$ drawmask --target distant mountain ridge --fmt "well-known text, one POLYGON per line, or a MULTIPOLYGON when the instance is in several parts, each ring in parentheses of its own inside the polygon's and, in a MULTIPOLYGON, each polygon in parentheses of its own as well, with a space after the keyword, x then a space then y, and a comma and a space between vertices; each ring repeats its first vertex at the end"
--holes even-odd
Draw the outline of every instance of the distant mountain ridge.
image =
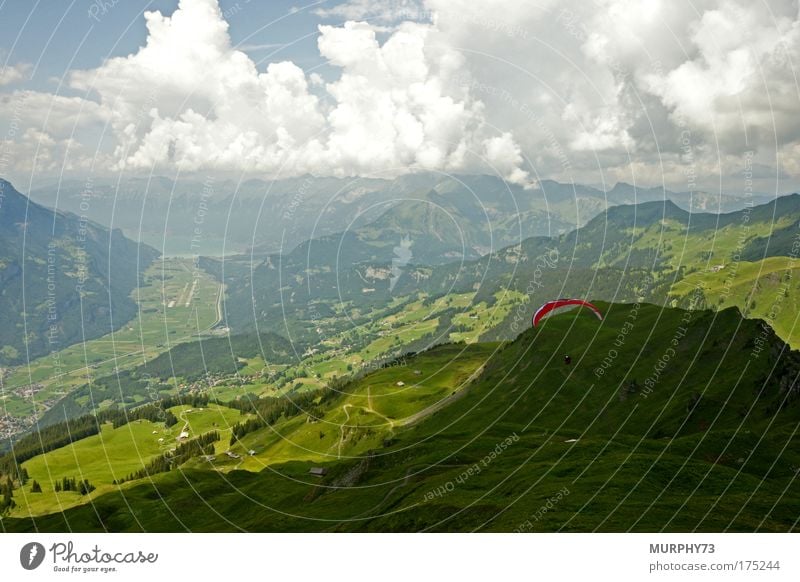
POLYGON ((686 210, 722 212, 743 208, 748 201, 759 204, 770 198, 758 195, 749 199, 740 195, 699 192, 673 192, 660 188, 644 188, 620 182, 606 191, 595 187, 543 180, 538 189, 528 190, 493 176, 420 173, 389 179, 367 178, 354 179, 307 176, 269 181, 255 179, 239 182, 209 178, 176 181, 165 177, 131 178, 117 182, 67 180, 32 190, 31 198, 42 205, 80 213, 82 205, 90 220, 122 229, 131 238, 142 241, 169 254, 232 254, 253 248, 257 254, 285 253, 303 242, 348 230, 355 218, 361 226, 377 218, 393 206, 421 199, 435 206, 445 201, 446 213, 454 212, 455 222, 468 223, 475 232, 466 237, 468 249, 480 255, 535 235, 557 235, 577 228, 611 205, 670 199, 686 210))

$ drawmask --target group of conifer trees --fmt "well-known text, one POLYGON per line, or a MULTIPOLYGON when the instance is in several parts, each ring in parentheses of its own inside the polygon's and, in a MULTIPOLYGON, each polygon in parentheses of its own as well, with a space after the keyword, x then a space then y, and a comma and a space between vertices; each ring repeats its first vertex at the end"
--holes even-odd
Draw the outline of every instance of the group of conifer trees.
POLYGON ((235 424, 232 428, 231 445, 244 436, 266 426, 271 426, 281 418, 290 418, 305 413, 316 419, 321 418, 323 412, 321 406, 322 402, 331 396, 336 396, 336 391, 329 389, 322 389, 279 398, 269 397, 241 399, 227 403, 228 407, 239 409, 242 414, 252 414, 256 417, 235 424))
POLYGON ((95 486, 90 483, 88 479, 78 480, 74 477, 70 478, 65 477, 61 480, 55 482, 54 489, 57 492, 68 491, 77 492, 81 495, 86 495, 95 490, 95 486))
POLYGON ((115 480, 113 484, 119 484, 129 481, 139 479, 159 473, 167 472, 184 463, 193 457, 204 455, 213 455, 215 451, 213 444, 221 439, 218 431, 211 431, 193 439, 179 444, 174 451, 165 453, 151 460, 141 469, 128 475, 123 479, 115 480))

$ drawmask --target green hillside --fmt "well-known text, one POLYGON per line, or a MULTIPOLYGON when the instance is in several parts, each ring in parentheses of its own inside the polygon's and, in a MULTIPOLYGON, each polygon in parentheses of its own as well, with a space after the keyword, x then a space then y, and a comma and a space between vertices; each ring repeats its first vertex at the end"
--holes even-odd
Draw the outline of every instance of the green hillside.
MULTIPOLYGON (((270 259, 251 273, 248 260, 202 261, 220 279, 224 278, 229 293, 221 308, 222 321, 234 326, 234 334, 179 346, 153 361, 153 356, 174 342, 163 326, 155 325, 162 349, 149 352, 146 366, 130 372, 130 361, 143 358, 132 336, 131 351, 121 354, 120 333, 107 345, 116 357, 103 359, 105 346, 91 346, 92 358, 100 363, 92 383, 85 380, 85 364, 72 366, 72 361, 86 359, 81 350, 58 359, 79 372, 67 382, 84 386, 57 401, 65 392, 63 374, 56 383, 50 377, 53 364, 48 357, 33 367, 31 379, 45 385, 36 402, 25 397, 29 371, 19 367, 6 380, 20 395, 6 395, 6 408, 13 413, 30 412, 34 404, 48 408, 41 421, 45 424, 118 404, 129 406, 148 400, 150 394, 167 395, 189 389, 210 374, 218 397, 226 400, 249 393, 272 396, 294 390, 318 389, 331 379, 378 362, 449 341, 493 341, 513 339, 528 325, 531 310, 549 299, 565 295, 590 296, 620 302, 647 301, 682 307, 737 307, 748 317, 763 317, 792 347, 797 345, 788 272, 778 273, 782 259, 791 270, 791 258, 769 257, 762 263, 741 263, 741 256, 774 232, 781 234, 800 216, 800 196, 785 196, 771 203, 723 215, 691 214, 668 201, 613 207, 578 230, 558 237, 536 237, 473 261, 437 266, 415 265, 414 243, 439 236, 443 245, 455 244, 427 203, 399 205, 374 222, 348 233, 338 244, 325 238, 303 244, 287 256, 270 259), (398 250, 380 237, 388 232, 400 241, 404 226, 416 228, 409 265, 397 265, 395 287, 390 289, 394 274, 389 257, 398 250), (253 330, 257 322, 260 330, 270 330, 271 338, 258 340, 253 330), (384 267, 375 266, 376 253, 384 253, 384 267), (159 379, 155 391, 150 378, 159 379)), ((442 198, 440 205, 458 207, 460 215, 471 216, 470 203, 459 202, 456 189, 430 193, 442 198)), ((169 332, 193 333, 206 327, 188 319, 170 323, 169 332)), ((160 284, 176 287, 192 273, 180 273, 178 264, 160 284)), ((213 281, 201 306, 217 320, 213 281)), ((143 313, 155 310, 151 317, 158 325, 161 306, 142 303, 143 313)), ((434 243, 423 243, 432 253, 443 250, 434 243)))
POLYGON ((32 494, 22 487, 14 497, 18 512, 33 514, 56 511, 90 501, 100 495, 117 489, 113 482, 122 480, 145 465, 155 457, 168 452, 176 447, 180 434, 185 431, 192 438, 214 431, 219 431, 221 440, 215 445, 221 455, 227 448, 231 426, 242 418, 238 411, 213 404, 196 409, 189 406, 176 406, 169 410, 179 419, 177 424, 166 426, 164 422, 153 422, 146 420, 137 420, 116 428, 110 423, 103 424, 100 433, 77 442, 36 457, 24 464, 30 478, 41 484, 42 493, 32 494), (65 478, 87 479, 96 488, 90 496, 83 496, 73 491, 55 492, 55 483, 65 478))
POLYGON ((690 298, 700 294, 702 305, 718 310, 735 305, 746 317, 760 319, 768 323, 776 333, 795 349, 800 348, 800 327, 798 319, 800 312, 800 282, 796 279, 800 271, 800 266, 794 258, 776 256, 754 262, 720 264, 711 269, 691 273, 671 287, 670 296, 675 305, 687 304, 690 298))
MULTIPOLYGON (((305 340, 321 327, 329 334, 338 332, 347 321, 340 318, 329 327, 323 316, 357 306, 361 314, 379 310, 398 300, 423 294, 433 298, 454 294, 473 293, 476 302, 487 301, 507 291, 524 294, 531 306, 559 296, 593 297, 618 302, 645 300, 655 303, 666 302, 675 284, 690 274, 740 260, 762 249, 766 258, 786 251, 785 230, 800 221, 800 195, 789 195, 764 204, 724 214, 690 213, 667 199, 607 208, 580 228, 564 234, 534 237, 471 260, 463 252, 447 264, 426 263, 426 251, 446 254, 444 247, 464 244, 423 208, 397 207, 378 220, 381 228, 368 225, 348 233, 310 241, 283 256, 272 256, 253 265, 249 257, 217 264, 218 272, 225 266, 228 293, 225 302, 226 322, 237 331, 247 330, 270 321, 282 321, 292 335, 305 340), (763 241, 776 234, 779 243, 763 250, 763 241), (401 248, 406 235, 408 250, 401 248)), ((442 206, 458 208, 458 216, 473 216, 468 204, 452 196, 456 189, 434 193, 443 199, 442 206)), ((511 330, 511 321, 506 321, 485 337, 511 339, 518 333, 511 330)), ((463 240, 477 237, 466 229, 463 240)))
POLYGON ((155 250, 125 238, 119 230, 111 231, 76 215, 53 211, 30 201, 5 180, 0 180, 0 374, 4 373, 3 367, 28 362, 32 358, 62 349, 72 344, 109 333, 134 317, 137 306, 129 295, 139 284, 141 274, 159 254, 155 250))
MULTIPOLYGON (((698 304, 715 308, 735 306, 749 316, 766 318, 784 340, 797 345, 791 300, 775 319, 766 317, 776 301, 777 278, 791 276, 785 273, 778 275, 776 269, 793 270, 795 252, 788 246, 785 230, 793 228, 800 216, 800 195, 792 194, 763 205, 721 215, 688 213, 669 201, 614 207, 593 219, 585 226, 558 238, 533 238, 470 263, 437 269, 426 278, 425 290, 432 294, 477 288, 477 298, 506 288, 525 294, 532 309, 550 299, 563 296, 593 297, 614 301, 648 301, 662 304, 677 298, 677 305, 688 307, 691 302, 687 295, 707 291, 713 296, 714 280, 730 288, 721 304, 718 295, 698 304), (754 259, 756 267, 744 261, 742 257, 751 256, 759 249, 763 254, 754 259), (767 248, 762 246, 774 233, 777 241, 767 248), (757 281, 751 280, 755 271, 761 271, 757 281), (751 294, 746 291, 749 285, 756 286, 751 294)), ((505 322, 483 336, 491 339, 515 337, 521 328, 514 325, 517 315, 511 312, 505 322)), ((394 293, 409 291, 402 284, 394 293)))
POLYGON ((1 521, 5 530, 82 530, 213 531, 472 531, 628 531, 785 531, 793 529, 800 511, 800 490, 795 475, 800 462, 795 431, 800 415, 798 377, 800 357, 757 321, 743 319, 735 309, 691 312, 648 304, 599 304, 607 316, 601 324, 589 312, 573 311, 555 316, 511 343, 442 346, 339 386, 305 412, 244 434, 231 448, 239 454, 254 451, 238 468, 233 462, 212 471, 193 460, 177 470, 123 486, 123 490, 93 496, 93 503, 31 520, 16 510, 1 521), (322 478, 308 474, 312 465, 328 469, 322 478), (561 362, 565 352, 572 356, 571 366, 561 362))

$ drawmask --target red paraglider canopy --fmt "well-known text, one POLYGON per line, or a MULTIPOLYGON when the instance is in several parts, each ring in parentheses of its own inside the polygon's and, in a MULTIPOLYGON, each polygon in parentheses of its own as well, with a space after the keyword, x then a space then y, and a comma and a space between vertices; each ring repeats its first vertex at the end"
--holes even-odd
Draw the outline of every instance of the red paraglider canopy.
POLYGON ((603 318, 602 314, 598 308, 589 302, 579 299, 559 299, 557 300, 549 301, 536 310, 532 319, 532 325, 535 327, 540 321, 544 317, 551 312, 557 309, 568 306, 582 306, 587 307, 592 310, 601 321, 603 318))

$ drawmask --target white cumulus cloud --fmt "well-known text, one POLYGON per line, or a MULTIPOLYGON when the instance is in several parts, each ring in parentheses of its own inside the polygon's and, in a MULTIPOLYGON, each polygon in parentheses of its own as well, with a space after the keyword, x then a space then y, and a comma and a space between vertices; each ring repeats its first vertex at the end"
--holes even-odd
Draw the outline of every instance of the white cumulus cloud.
POLYGON ((10 85, 25 80, 31 68, 31 65, 27 63, 18 63, 14 65, 7 64, 0 67, 0 86, 10 85))
MULTIPOLYGON (((138 169, 174 165, 189 171, 206 168, 288 174, 350 175, 397 174, 421 169, 457 171, 486 170, 493 161, 482 156, 500 132, 485 124, 483 103, 453 81, 463 58, 449 47, 430 45, 431 24, 402 23, 384 39, 378 38, 383 29, 364 22, 347 21, 343 26, 319 26, 318 51, 340 73, 335 80, 323 84, 289 61, 269 64, 262 73, 245 53, 232 46, 227 27, 216 0, 182 0, 171 17, 157 12, 146 12, 147 42, 137 53, 108 60, 99 69, 72 72, 71 87, 98 96, 119 142, 115 150, 116 168, 138 169)), ((514 143, 507 150, 514 156, 500 164, 508 178, 524 183, 528 177, 514 143)), ((513 142, 513 137, 504 133, 503 140, 513 142)))

